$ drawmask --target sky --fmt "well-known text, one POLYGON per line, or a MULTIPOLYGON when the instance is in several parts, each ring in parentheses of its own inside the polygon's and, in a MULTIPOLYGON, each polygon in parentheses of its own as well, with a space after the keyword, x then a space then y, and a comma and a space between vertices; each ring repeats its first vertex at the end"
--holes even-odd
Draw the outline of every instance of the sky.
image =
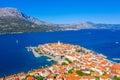
POLYGON ((120 24, 120 0, 0 0, 0 7, 13 7, 18 9, 24 13, 30 16, 32 16, 44 21, 55 23, 63 24, 66 23, 86 22, 86 21, 90 22, 99 23, 107 23, 116 24, 120 24))

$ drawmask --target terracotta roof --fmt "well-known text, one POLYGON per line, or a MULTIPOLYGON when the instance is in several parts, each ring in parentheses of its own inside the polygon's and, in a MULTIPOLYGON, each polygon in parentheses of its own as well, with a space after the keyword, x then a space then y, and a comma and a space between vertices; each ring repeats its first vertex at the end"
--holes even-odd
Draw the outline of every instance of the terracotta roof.
POLYGON ((106 79, 110 78, 106 75, 101 76, 102 79, 106 79))
POLYGON ((0 78, 0 80, 3 80, 3 78, 0 78))
POLYGON ((97 72, 91 72, 91 75, 94 76, 99 76, 99 73, 97 72))
POLYGON ((27 74, 23 73, 20 73, 16 75, 20 76, 27 76, 27 74))
POLYGON ((34 77, 33 76, 29 76, 28 75, 27 80, 34 80, 34 77))
POLYGON ((9 79, 14 78, 14 76, 6 76, 5 79, 9 79))

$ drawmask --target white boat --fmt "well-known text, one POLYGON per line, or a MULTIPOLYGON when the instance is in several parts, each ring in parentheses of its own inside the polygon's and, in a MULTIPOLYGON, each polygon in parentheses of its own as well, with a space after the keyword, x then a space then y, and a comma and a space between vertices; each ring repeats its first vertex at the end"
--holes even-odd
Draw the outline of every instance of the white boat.
POLYGON ((18 40, 16 40, 17 45, 18 44, 18 40))
POLYGON ((53 59, 47 59, 47 61, 51 61, 53 59))
POLYGON ((119 44, 119 42, 114 42, 117 44, 119 44))

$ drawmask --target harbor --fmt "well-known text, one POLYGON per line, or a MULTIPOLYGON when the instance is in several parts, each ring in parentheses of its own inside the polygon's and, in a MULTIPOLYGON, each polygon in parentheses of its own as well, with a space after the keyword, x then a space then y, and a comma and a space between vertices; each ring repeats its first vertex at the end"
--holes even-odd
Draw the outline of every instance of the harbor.
POLYGON ((58 41, 59 42, 53 43, 49 43, 41 45, 40 45, 37 47, 26 47, 28 51, 32 51, 35 57, 46 56, 50 58, 48 61, 53 60, 57 62, 57 63, 50 66, 46 65, 45 65, 46 67, 38 69, 32 70, 34 71, 29 71, 27 74, 23 73, 18 73, 17 75, 13 75, 5 77, 5 80, 15 80, 15 78, 19 78, 21 80, 31 77, 32 79, 30 80, 34 80, 34 79, 41 76, 42 77, 47 80, 63 80, 61 79, 67 80, 71 80, 71 78, 77 80, 88 80, 86 79, 92 80, 96 80, 96 76, 101 80, 108 80, 108 79, 112 80, 114 76, 117 76, 119 79, 120 71, 120 64, 115 63, 111 63, 104 55, 98 54, 96 55, 94 52, 83 47, 78 45, 68 44, 62 43, 58 41), (22 74, 24 75, 24 77, 19 75, 22 74))
POLYGON ((28 51, 31 51, 36 58, 42 56, 36 51, 37 47, 26 47, 28 51))

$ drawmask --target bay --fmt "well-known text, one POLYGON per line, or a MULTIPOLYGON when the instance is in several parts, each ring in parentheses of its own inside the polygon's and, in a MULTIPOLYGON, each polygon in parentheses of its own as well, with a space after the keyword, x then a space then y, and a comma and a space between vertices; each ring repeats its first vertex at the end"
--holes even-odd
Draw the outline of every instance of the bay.
POLYGON ((120 63, 120 60, 113 60, 113 58, 120 58, 120 31, 118 30, 103 30, 89 29, 87 30, 69 31, 48 32, 35 32, 31 33, 13 34, 6 34, 0 35, 0 76, 2 77, 6 75, 10 75, 21 72, 27 72, 34 69, 41 68, 43 65, 44 67, 47 65, 49 66, 56 63, 54 61, 48 62, 47 60, 48 58, 44 56, 37 58, 31 53, 33 52, 28 52, 26 48, 24 47, 33 46, 37 46, 40 44, 51 43, 60 41, 64 43, 68 43, 73 44, 80 45, 86 48, 102 54, 106 56, 107 56, 108 59, 118 63, 120 63))

